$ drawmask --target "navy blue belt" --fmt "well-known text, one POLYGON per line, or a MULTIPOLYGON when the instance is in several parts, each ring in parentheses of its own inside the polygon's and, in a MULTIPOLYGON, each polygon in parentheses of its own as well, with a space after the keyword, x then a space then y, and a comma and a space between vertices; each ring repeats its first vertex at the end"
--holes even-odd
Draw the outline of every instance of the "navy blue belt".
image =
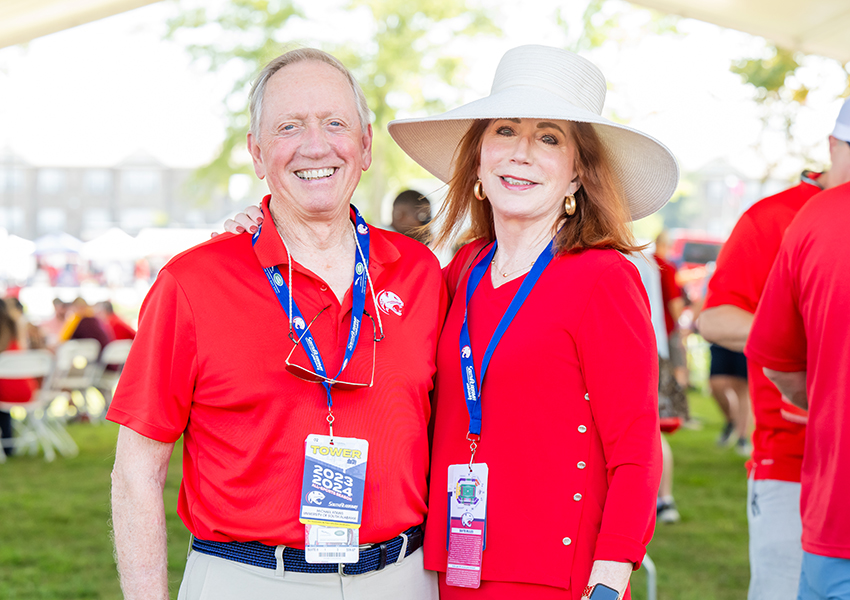
MULTIPOLYGON (((284 571, 304 573, 338 573, 342 575, 358 575, 373 571, 378 571, 389 565, 397 562, 404 543, 403 535, 407 537, 405 557, 422 547, 424 536, 421 527, 417 525, 407 530, 401 535, 385 542, 374 544, 367 548, 360 548, 360 562, 348 564, 326 563, 315 564, 306 562, 304 550, 287 547, 283 549, 284 571)), ((275 555, 276 546, 269 546, 256 541, 248 542, 219 542, 194 539, 192 543, 192 549, 202 553, 249 565, 270 569, 276 569, 278 564, 275 555)))

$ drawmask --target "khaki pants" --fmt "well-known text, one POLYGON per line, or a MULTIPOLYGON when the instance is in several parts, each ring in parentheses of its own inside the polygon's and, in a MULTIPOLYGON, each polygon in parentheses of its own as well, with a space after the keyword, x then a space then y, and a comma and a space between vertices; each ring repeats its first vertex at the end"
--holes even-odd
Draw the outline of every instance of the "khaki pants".
POLYGON ((423 570, 423 551, 419 549, 400 561, 381 570, 355 576, 341 576, 337 574, 317 574, 286 572, 280 567, 276 570, 246 565, 194 551, 190 553, 177 600, 267 600, 276 599, 321 600, 378 600, 383 599, 438 600, 438 586, 436 573, 423 570))

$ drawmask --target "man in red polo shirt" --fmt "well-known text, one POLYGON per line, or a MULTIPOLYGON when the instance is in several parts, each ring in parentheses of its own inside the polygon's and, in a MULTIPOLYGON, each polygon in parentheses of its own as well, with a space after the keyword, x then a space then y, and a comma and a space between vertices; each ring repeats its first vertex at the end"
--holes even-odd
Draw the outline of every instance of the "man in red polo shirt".
POLYGON ((133 340, 137 332, 133 328, 116 314, 113 307, 112 302, 107 300, 100 302, 95 305, 95 312, 96 316, 106 323, 110 327, 114 340, 133 340))
POLYGON ((113 517, 119 570, 125 598, 167 599, 167 558, 162 490, 174 442, 183 437, 183 474, 177 511, 194 537, 178 599, 183 600, 249 598, 437 598, 436 575, 423 569, 421 526, 427 510, 429 394, 435 369, 435 349, 447 302, 438 261, 425 246, 404 236, 368 226, 349 202, 363 171, 370 166, 372 133, 363 93, 347 69, 328 53, 300 48, 275 59, 260 74, 251 93, 251 128, 247 139, 257 175, 267 181, 271 193, 263 202, 265 221, 256 235, 221 235, 178 256, 162 269, 142 308, 139 330, 107 418, 121 424, 113 474, 113 517))
MULTIPOLYGON (((748 496, 749 548, 751 575, 748 600, 791 600, 796 598, 802 552, 800 540, 802 526, 799 515, 800 479, 806 428, 806 412, 782 401, 782 395, 766 377, 758 360, 748 355, 747 361, 750 396, 755 420, 752 457, 747 463, 748 479, 748 496)), ((742 215, 720 252, 715 273, 709 283, 705 306, 697 321, 698 328, 705 339, 733 351, 741 352, 748 339, 754 316, 785 232, 799 210, 817 193, 836 184, 838 177, 830 172, 819 174, 805 171, 798 185, 757 202, 742 215)))
POLYGON ((850 308, 850 280, 847 276, 850 253, 846 240, 850 217, 850 104, 846 101, 830 140, 832 188, 816 195, 800 211, 788 229, 765 287, 746 346, 747 357, 765 368, 764 372, 789 402, 809 411, 801 474, 802 541, 803 554, 798 599, 850 599, 850 513, 847 509, 850 492, 850 453, 846 446, 850 428, 850 333, 846 316, 850 308))

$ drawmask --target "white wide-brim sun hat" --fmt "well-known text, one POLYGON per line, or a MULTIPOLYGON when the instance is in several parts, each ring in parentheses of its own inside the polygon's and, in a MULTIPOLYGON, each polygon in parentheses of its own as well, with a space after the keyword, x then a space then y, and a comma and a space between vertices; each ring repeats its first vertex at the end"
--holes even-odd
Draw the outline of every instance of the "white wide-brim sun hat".
POLYGON ((522 118, 574 121, 592 124, 606 151, 609 162, 621 185, 629 206, 631 219, 636 220, 654 213, 666 204, 677 186, 679 175, 677 162, 668 148, 650 136, 629 127, 612 122, 600 116, 607 89, 605 78, 598 68, 586 59, 566 50, 538 45, 526 45, 508 51, 500 61, 489 96, 436 116, 396 120, 387 125, 390 135, 411 158, 446 184, 452 176, 455 156, 459 143, 475 119, 522 118))

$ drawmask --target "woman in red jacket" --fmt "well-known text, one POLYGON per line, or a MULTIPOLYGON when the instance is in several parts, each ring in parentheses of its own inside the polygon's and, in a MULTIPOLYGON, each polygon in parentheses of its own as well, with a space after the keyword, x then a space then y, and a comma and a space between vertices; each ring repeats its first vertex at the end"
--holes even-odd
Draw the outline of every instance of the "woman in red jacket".
MULTIPOLYGON (((417 162, 450 186, 438 221, 445 225, 436 242, 448 242, 469 222, 468 241, 443 272, 454 296, 438 347, 429 510, 425 543, 425 567, 440 572, 440 598, 599 600, 630 597, 628 582, 631 571, 640 565, 653 530, 661 464, 657 399, 658 362, 648 303, 636 269, 623 255, 637 250, 628 222, 660 210, 675 189, 679 172, 672 154, 655 139, 600 117, 606 89, 605 79, 595 66, 571 52, 540 46, 525 46, 510 51, 501 59, 490 96, 439 116, 392 122, 388 128, 395 141, 417 162)), ((250 229, 259 211, 252 209, 225 225, 233 233, 250 229)))
POLYGON ((441 598, 628 598, 629 574, 640 565, 653 530, 661 465, 657 401, 657 355, 648 304, 636 268, 622 255, 637 250, 628 222, 659 210, 674 191, 679 176, 675 160, 667 148, 648 136, 600 118, 606 82, 596 66, 567 50, 527 45, 508 52, 499 64, 490 96, 435 117, 395 121, 388 126, 392 137, 414 160, 449 185, 438 242, 448 241, 468 221, 467 243, 446 269, 447 284, 455 293, 438 348, 429 514, 425 544, 425 566, 440 572, 441 598))

